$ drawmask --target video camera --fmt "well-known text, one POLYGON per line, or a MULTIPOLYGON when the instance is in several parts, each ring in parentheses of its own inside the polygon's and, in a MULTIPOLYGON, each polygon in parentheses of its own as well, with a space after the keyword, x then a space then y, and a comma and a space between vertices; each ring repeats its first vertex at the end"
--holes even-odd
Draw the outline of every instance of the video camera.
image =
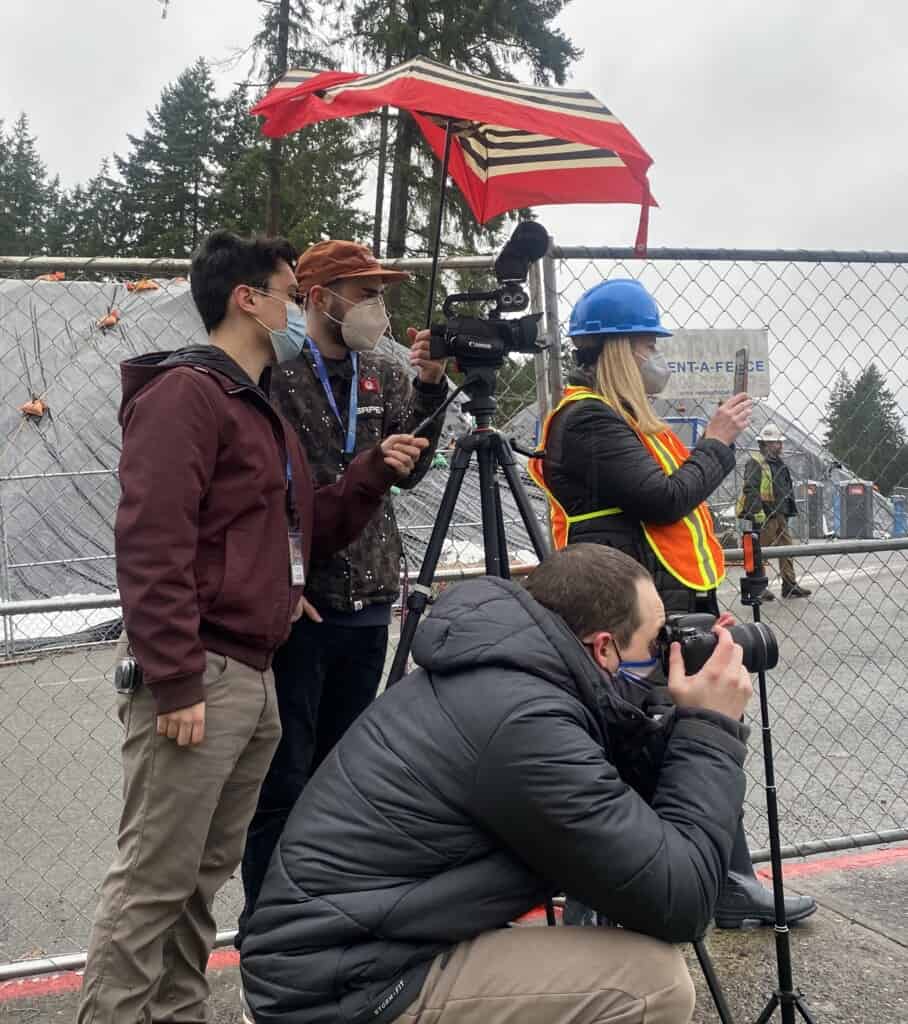
MULTIPOLYGON (((659 639, 663 671, 668 675, 670 646, 675 642, 680 644, 687 676, 700 671, 713 652, 718 642, 718 636, 712 631, 717 618, 709 614, 694 613, 690 614, 675 614, 668 617, 659 639)), ((729 628, 733 641, 744 650, 744 666, 752 673, 774 669, 777 665, 779 652, 776 637, 767 625, 760 623, 734 625, 729 628)))
POLYGON ((495 261, 494 272, 500 287, 488 292, 466 292, 448 296, 443 305, 445 322, 431 326, 430 353, 432 359, 454 358, 463 371, 482 367, 499 368, 508 352, 535 354, 547 348, 547 344, 539 339, 539 328, 542 314, 531 314, 510 320, 502 319, 503 314, 523 312, 531 301, 522 286, 527 280, 530 265, 544 255, 548 246, 548 233, 543 226, 535 222, 526 221, 519 224, 495 261), (458 315, 455 306, 475 302, 495 303, 486 317, 458 315))

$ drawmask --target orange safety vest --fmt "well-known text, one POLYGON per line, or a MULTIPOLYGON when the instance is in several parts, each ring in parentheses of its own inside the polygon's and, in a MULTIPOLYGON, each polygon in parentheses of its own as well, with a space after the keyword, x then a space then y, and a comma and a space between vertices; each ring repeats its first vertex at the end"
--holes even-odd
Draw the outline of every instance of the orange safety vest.
MULTIPOLYGON (((715 535, 712 518, 707 505, 703 503, 678 521, 667 525, 641 523, 644 535, 657 560, 671 575, 689 589, 701 592, 715 589, 725 577, 724 552, 715 535)), ((571 526, 580 522, 621 514, 621 508, 613 507, 573 516, 568 515, 546 484, 543 473, 544 456, 529 460, 528 471, 547 497, 551 514, 553 546, 557 549, 563 549, 568 543, 571 526)), ((667 429, 656 435, 647 435, 635 429, 637 436, 667 475, 671 475, 689 456, 689 451, 673 431, 667 429)), ((590 399, 609 404, 600 393, 581 387, 568 387, 558 406, 548 415, 543 425, 540 447, 545 452, 553 418, 569 403, 590 399)))

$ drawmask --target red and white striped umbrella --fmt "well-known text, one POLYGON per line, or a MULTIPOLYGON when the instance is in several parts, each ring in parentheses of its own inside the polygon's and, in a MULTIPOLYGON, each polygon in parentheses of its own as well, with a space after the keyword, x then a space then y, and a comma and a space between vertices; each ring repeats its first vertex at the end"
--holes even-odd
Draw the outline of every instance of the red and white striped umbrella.
POLYGON ((508 210, 530 206, 567 203, 630 203, 642 206, 636 246, 645 250, 649 207, 654 204, 646 177, 651 158, 617 117, 588 91, 530 86, 460 72, 423 58, 416 58, 399 66, 373 75, 344 72, 290 71, 250 112, 264 117, 263 132, 276 138, 324 120, 358 115, 389 105, 411 112, 434 152, 443 158, 449 133, 451 140, 448 169, 480 224, 508 210))

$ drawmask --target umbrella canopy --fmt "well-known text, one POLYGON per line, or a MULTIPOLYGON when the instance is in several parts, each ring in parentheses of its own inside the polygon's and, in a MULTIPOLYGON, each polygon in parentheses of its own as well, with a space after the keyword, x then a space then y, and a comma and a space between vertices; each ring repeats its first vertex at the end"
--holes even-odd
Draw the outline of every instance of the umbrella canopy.
POLYGON ((454 134, 448 169, 480 224, 506 211, 524 206, 583 202, 641 204, 641 218, 636 245, 645 248, 648 207, 653 204, 646 175, 652 159, 618 118, 589 92, 524 85, 461 72, 423 58, 416 58, 397 67, 372 75, 344 72, 290 71, 251 111, 265 118, 263 132, 275 138, 327 119, 359 115, 389 105, 411 112, 433 150, 442 157, 449 123, 454 134))

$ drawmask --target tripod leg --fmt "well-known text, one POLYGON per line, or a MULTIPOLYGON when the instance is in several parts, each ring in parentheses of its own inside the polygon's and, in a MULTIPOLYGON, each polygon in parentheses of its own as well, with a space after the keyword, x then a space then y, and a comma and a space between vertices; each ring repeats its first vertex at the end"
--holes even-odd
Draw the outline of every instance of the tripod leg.
POLYGON ((704 940, 700 939, 693 943, 694 949, 719 1017, 721 1024, 734 1024, 734 1020, 729 1007, 704 940))
POLYGON ((815 1021, 808 1006, 801 996, 799 995, 796 1000, 795 1005, 803 1020, 808 1024, 815 1024, 815 1021))
POLYGON ((780 1002, 779 997, 777 993, 773 993, 769 1001, 761 1014, 754 1024, 768 1024, 780 1002))
POLYGON ((506 439, 499 435, 497 439, 496 455, 513 496, 537 557, 541 562, 549 552, 549 547, 541 526, 533 510, 529 497, 517 471, 517 466, 514 454, 506 439))
MULTIPOLYGON (((800 994, 794 990, 790 932, 785 904, 778 805, 766 675, 765 671, 758 671, 758 680, 768 829, 769 833, 775 909, 775 940, 778 982, 778 987, 756 1024, 766 1024, 777 1006, 781 1007, 781 1024, 795 1024, 795 1009, 809 1013, 800 1003, 800 994)), ((760 605, 755 602, 752 606, 753 621, 758 624, 761 620, 760 605)))
POLYGON ((410 594, 407 604, 407 616, 402 625, 399 640, 388 679, 388 685, 395 683, 404 675, 414 635, 429 598, 442 547, 448 531, 472 452, 469 448, 458 445, 455 450, 449 475, 416 584, 410 594))
POLYGON ((494 511, 496 527, 498 534, 498 549, 501 554, 500 563, 500 574, 503 579, 511 579, 510 564, 510 554, 508 548, 501 497, 500 485, 497 476, 494 481, 494 492, 495 506, 494 511))
POLYGON ((479 447, 477 454, 479 471, 482 526, 485 553, 486 573, 490 576, 502 577, 502 562, 507 556, 506 551, 502 551, 500 544, 503 528, 499 526, 501 519, 500 504, 496 503, 495 457, 490 445, 486 444, 479 447))

